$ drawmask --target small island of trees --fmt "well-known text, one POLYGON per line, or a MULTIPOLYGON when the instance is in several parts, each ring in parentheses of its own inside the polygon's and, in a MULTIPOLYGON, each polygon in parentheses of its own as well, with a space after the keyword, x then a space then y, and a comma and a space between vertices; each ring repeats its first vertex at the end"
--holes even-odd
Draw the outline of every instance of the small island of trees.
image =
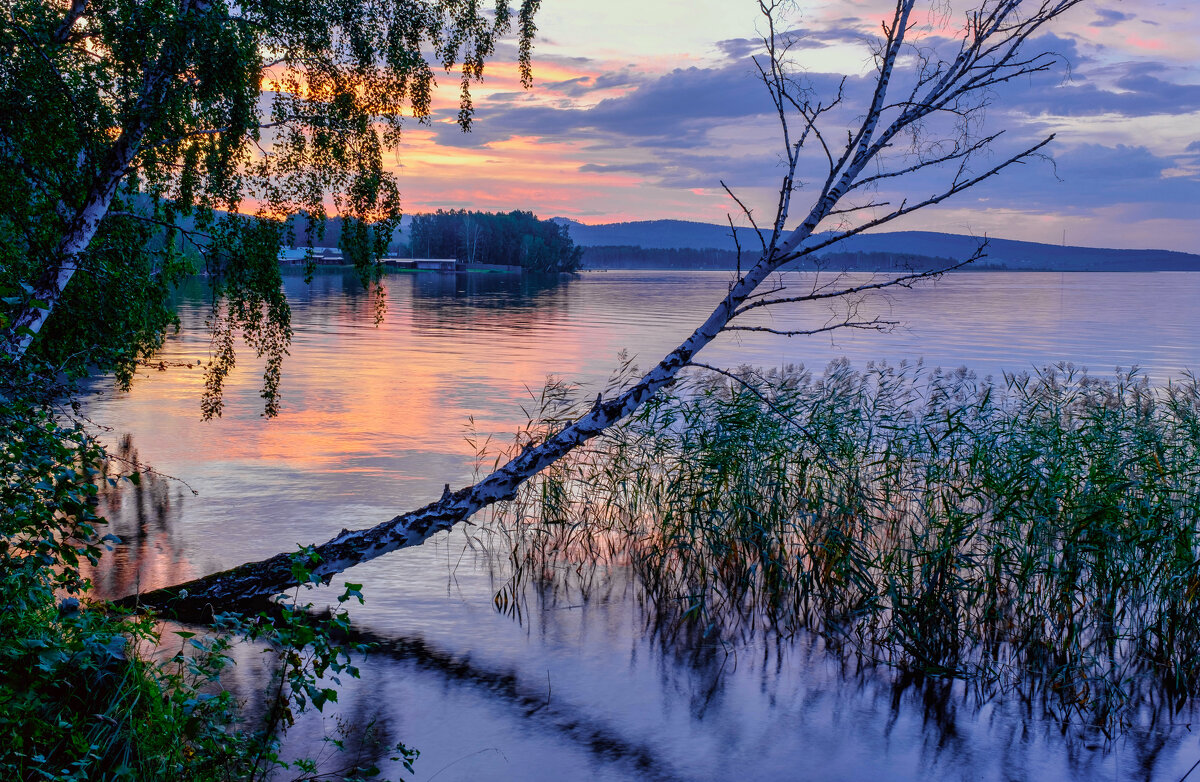
POLYGON ((513 266, 536 272, 572 272, 579 268, 583 252, 570 238, 567 227, 549 220, 540 220, 532 212, 516 211, 505 213, 458 210, 439 210, 435 213, 416 215, 411 225, 409 255, 431 258, 453 258, 464 263, 513 266))

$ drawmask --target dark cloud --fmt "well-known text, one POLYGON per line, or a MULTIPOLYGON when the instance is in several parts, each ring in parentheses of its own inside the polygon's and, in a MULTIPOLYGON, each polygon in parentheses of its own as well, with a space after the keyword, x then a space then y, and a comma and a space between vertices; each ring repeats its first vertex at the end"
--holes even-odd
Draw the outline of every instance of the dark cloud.
MULTIPOLYGON (((582 165, 580 171, 635 175, 652 184, 669 188, 712 188, 722 180, 741 188, 775 188, 782 169, 774 150, 748 154, 717 139, 735 138, 740 127, 750 139, 775 126, 773 107, 747 54, 760 44, 746 39, 729 39, 718 45, 732 59, 718 66, 680 68, 655 76, 625 69, 546 85, 564 98, 562 105, 551 105, 527 93, 500 94, 480 103, 474 133, 463 135, 450 123, 434 122, 441 143, 456 146, 480 146, 514 136, 536 136, 552 141, 582 142, 601 163, 582 165), (613 88, 627 91, 580 109, 566 101, 613 88), (634 163, 621 150, 641 149, 634 163)), ((971 191, 986 206, 1029 210, 1086 212, 1119 204, 1163 217, 1189 218, 1200 198, 1200 178, 1164 175, 1180 163, 1142 147, 1091 145, 1056 154, 1054 163, 1015 166, 971 191)), ((1014 151, 1033 143, 1022 123, 1030 116, 1177 115, 1200 111, 1200 85, 1175 83, 1179 73, 1163 64, 1141 61, 1089 68, 1088 76, 1065 80, 1061 68, 997 87, 994 107, 989 110, 989 126, 1014 129, 1002 142, 1012 146, 973 163, 980 174, 1014 151)), ((877 198, 898 203, 903 196, 924 197, 943 191, 954 170, 923 170, 918 177, 884 181, 877 198)), ((857 120, 874 82, 869 76, 848 80, 844 105, 828 117, 828 139, 839 135, 833 129, 857 120)), ((1032 47, 1076 63, 1084 60, 1074 39, 1043 35, 1032 47)), ((815 94, 828 98, 836 94, 841 75, 810 73, 804 77, 815 94)), ((813 47, 859 34, 849 27, 813 33, 808 40, 813 47)), ((799 172, 801 177, 822 175, 821 160, 799 172)), ((903 153, 897 145, 892 165, 903 168, 903 153)), ((931 121, 926 142, 944 131, 931 121)), ((1200 140, 1187 145, 1188 154, 1200 153, 1200 140)), ((904 95, 903 79, 896 80, 893 92, 904 95)), ((448 109, 434 119, 454 117, 448 109)))
POLYGON ((1095 9, 1095 12, 1099 18, 1091 23, 1093 27, 1112 27, 1122 22, 1131 20, 1135 18, 1132 14, 1123 13, 1114 10, 1113 9, 1095 9))
MULTIPOLYGON (((752 62, 745 56, 718 66, 681 68, 653 77, 623 69, 591 77, 584 76, 547 85, 565 98, 578 99, 599 90, 626 89, 624 96, 604 98, 591 107, 579 108, 567 104, 551 105, 529 99, 529 93, 503 93, 479 104, 475 132, 465 137, 450 126, 435 122, 440 142, 457 146, 478 146, 516 135, 533 135, 553 139, 587 140, 616 149, 624 146, 699 149, 710 143, 712 129, 751 122, 774 112, 752 62)), ((1060 73, 1038 74, 998 89, 1007 100, 998 102, 1009 112, 1015 109, 1018 115, 1068 115, 1182 113, 1200 108, 1200 85, 1179 85, 1167 80, 1158 65, 1124 64, 1119 72, 1106 74, 1105 87, 1088 80, 1064 81, 1060 73)), ((869 76, 849 80, 840 116, 829 116, 830 123, 852 122, 870 84, 869 76)), ((1079 61, 1079 51, 1074 40, 1048 35, 1032 43, 1039 49, 1054 52, 1065 60, 1079 61)), ((840 75, 808 73, 804 79, 814 94, 827 100, 837 93, 840 75)), ((822 43, 861 37, 852 27, 844 26, 818 31, 799 31, 807 40, 822 43)), ((719 44, 730 55, 743 53, 758 45, 747 39, 729 39, 719 44)), ((903 94, 902 79, 898 79, 893 92, 903 94)))
POLYGON ((783 164, 779 156, 768 153, 749 155, 703 155, 684 151, 666 155, 653 161, 584 165, 579 168, 580 172, 629 173, 644 177, 660 186, 683 189, 719 187, 721 181, 740 187, 776 187, 782 178, 783 164))
POLYGON ((1200 111, 1200 84, 1179 83, 1169 80, 1173 73, 1165 64, 1150 62, 1134 62, 1093 69, 1091 77, 1075 77, 1064 80, 1057 76, 1039 75, 1001 89, 1006 104, 1016 111, 1031 115, 1050 115, 1078 117, 1111 114, 1134 117, 1159 114, 1178 115, 1200 111))
POLYGON ((498 92, 488 95, 487 100, 490 103, 509 103, 523 99, 528 98, 528 93, 524 92, 498 92))
POLYGON ((689 134, 695 121, 721 121, 757 115, 769 110, 769 103, 764 90, 760 87, 749 64, 743 61, 732 67, 678 69, 641 85, 628 95, 604 100, 588 111, 587 122, 597 128, 640 137, 674 137, 689 134))
POLYGON ((593 83, 596 89, 600 90, 635 86, 646 81, 645 77, 640 77, 627 70, 622 71, 606 73, 596 77, 593 83))
MULTIPOLYGON (((795 51, 804 50, 824 49, 836 44, 849 42, 858 43, 862 42, 865 36, 855 28, 842 26, 817 29, 800 28, 780 33, 775 37, 779 45, 795 51)), ((717 42, 717 48, 731 60, 739 60, 761 53, 764 47, 763 40, 759 38, 737 38, 717 42)))
POLYGON ((590 76, 581 76, 566 80, 554 82, 547 82, 542 85, 543 88, 573 96, 585 94, 593 89, 593 78, 590 76))
POLYGON ((647 80, 645 76, 640 76, 628 70, 603 73, 595 77, 589 76, 582 76, 558 82, 548 82, 543 85, 546 89, 561 93, 572 98, 581 98, 598 91, 635 87, 647 80))
POLYGON ((716 46, 726 57, 732 60, 741 60, 758 53, 762 50, 762 41, 758 39, 744 38, 717 41, 716 46))
POLYGON ((662 145, 678 148, 692 148, 707 144, 708 131, 715 127, 772 112, 772 106, 750 63, 744 60, 726 66, 710 68, 680 68, 660 76, 636 81, 630 74, 613 74, 585 83, 573 84, 570 88, 593 89, 635 85, 628 94, 602 100, 590 108, 553 107, 501 100, 479 105, 476 134, 467 139, 438 123, 439 142, 460 145, 476 145, 515 135, 536 135, 548 138, 598 138, 621 139, 624 145, 662 145))
MULTIPOLYGON (((1022 165, 1014 165, 983 181, 953 201, 957 206, 1087 215, 1109 207, 1120 207, 1125 213, 1157 218, 1195 220, 1195 204, 1200 202, 1200 177, 1167 175, 1177 164, 1171 157, 1159 157, 1144 147, 1088 145, 1056 152, 1051 146, 1052 159, 1030 158, 1022 165)), ((930 167, 912 175, 880 181, 878 191, 858 193, 859 203, 869 199, 897 204, 906 199, 911 203, 944 192, 955 175, 955 167, 930 167)), ((967 175, 981 175, 1018 150, 1019 142, 974 159, 968 166, 967 175)), ((884 170, 902 168, 905 159, 896 156, 884 170)))
POLYGON ((1142 207, 1146 212, 1164 218, 1195 219, 1195 203, 1200 203, 1200 176, 1163 176, 1176 162, 1170 158, 1157 156, 1145 147, 1087 145, 1055 154, 1053 166, 1037 164, 1015 167, 979 186, 972 193, 986 197, 988 206, 1063 212, 1085 213, 1098 208, 1121 205, 1142 207))
POLYGON ((817 29, 801 28, 786 34, 793 37, 798 45, 810 48, 823 48, 836 44, 852 43, 856 44, 873 39, 871 35, 864 34, 861 30, 853 26, 843 25, 832 25, 817 29))
POLYGON ((1074 207, 1099 207, 1115 204, 1142 204, 1154 217, 1184 219, 1195 219, 1195 204, 1200 203, 1200 176, 1163 176, 1176 162, 1169 158, 1158 157, 1145 148, 1124 146, 1106 147, 1092 145, 1056 157, 1064 198, 1074 207))

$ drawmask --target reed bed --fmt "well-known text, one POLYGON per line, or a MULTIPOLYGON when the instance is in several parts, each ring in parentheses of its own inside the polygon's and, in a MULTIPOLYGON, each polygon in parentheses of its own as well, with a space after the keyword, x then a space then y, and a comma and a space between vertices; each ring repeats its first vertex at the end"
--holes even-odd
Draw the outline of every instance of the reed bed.
MULTIPOLYGON (((813 632, 858 663, 884 663, 922 677, 959 678, 988 693, 1008 687, 1055 702, 1057 710, 1103 725, 1129 720, 1143 708, 1174 711, 1200 691, 1200 385, 1191 374, 1157 387, 1134 371, 1103 380, 1067 364, 992 381, 962 370, 947 373, 918 364, 870 365, 859 372, 843 361, 831 364, 819 378, 801 367, 700 377, 655 399, 630 420, 530 481, 516 499, 496 511, 490 547, 511 558, 515 582, 583 593, 604 579, 630 576, 656 632, 714 635, 813 632)), ((572 412, 568 390, 554 385, 543 394, 542 415, 518 437, 517 447, 555 427, 572 412)))

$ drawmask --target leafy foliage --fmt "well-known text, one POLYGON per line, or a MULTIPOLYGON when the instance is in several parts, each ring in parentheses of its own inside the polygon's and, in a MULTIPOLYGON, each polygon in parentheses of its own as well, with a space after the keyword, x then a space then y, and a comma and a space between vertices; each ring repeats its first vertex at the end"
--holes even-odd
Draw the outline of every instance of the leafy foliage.
MULTIPOLYGON (((529 483, 501 517, 508 535, 496 542, 526 577, 545 580, 546 595, 604 580, 607 567, 629 566, 664 638, 687 629, 708 634, 814 631, 858 664, 887 663, 919 676, 965 680, 984 698, 1007 689, 1065 719, 1078 716, 1103 726, 1164 715, 1200 693, 1200 385, 1191 375, 1157 388, 1133 372, 1106 382, 1066 365, 993 383, 966 372, 931 371, 920 365, 877 365, 857 373, 845 361, 832 364, 822 378, 796 367, 764 375, 746 369, 734 378, 713 375, 690 388, 659 396, 632 419, 608 431, 598 447, 563 460, 529 483)), ((523 434, 518 447, 560 426, 565 410, 557 403, 540 425, 523 434)))
POLYGON ((303 213, 318 231, 330 209, 344 218, 349 252, 365 284, 380 271, 377 262, 401 215, 398 185, 383 163, 384 152, 397 146, 406 114, 422 121, 430 115, 435 66, 459 69, 461 126, 469 129, 472 111, 470 88, 516 15, 521 79, 530 83, 530 49, 538 0, 484 4, 468 0, 269 0, 247 4, 220 0, 81 0, 67 6, 35 0, 3 0, 0 17, 0 326, 10 355, 38 331, 33 313, 55 310, 54 322, 31 348, 54 367, 77 375, 99 365, 127 381, 134 365, 159 345, 163 329, 174 322, 165 297, 180 275, 199 269, 212 283, 217 356, 210 368, 205 414, 220 414, 220 384, 233 359, 227 333, 245 333, 252 348, 268 359, 264 388, 268 414, 275 413, 279 369, 290 335, 287 304, 281 295, 276 258, 291 214, 303 213))
MULTIPOLYGON (((81 573, 84 563, 96 564, 113 536, 102 536, 104 521, 93 513, 104 452, 80 430, 60 426, 44 407, 3 400, 0 404, 0 549, 0 601, 7 613, 0 627, 0 729, 7 738, 0 745, 0 778, 18 780, 183 779, 196 780, 263 779, 278 772, 294 772, 298 778, 372 779, 382 774, 371 758, 389 757, 411 772, 417 751, 386 740, 374 725, 343 727, 369 749, 361 758, 339 753, 347 762, 338 770, 318 769, 318 759, 279 757, 280 736, 301 712, 335 702, 342 676, 358 676, 352 657, 366 653, 366 646, 344 642, 350 626, 344 610, 316 618, 310 605, 285 605, 251 619, 230 614, 218 615, 205 631, 175 630, 180 645, 174 654, 150 653, 156 647, 165 650, 164 629, 151 616, 116 613, 88 602, 89 583, 81 573), (240 638, 271 657, 278 684, 267 693, 264 719, 252 725, 245 723, 241 706, 220 684, 240 638)), ((293 556, 298 580, 309 584, 310 550, 293 556)), ((362 599, 361 585, 348 584, 340 600, 362 599)), ((333 749, 344 749, 345 739, 327 738, 333 749)))
POLYGON ((435 213, 418 215, 413 219, 410 246, 413 254, 431 258, 450 258, 471 263, 517 266, 540 272, 572 272, 579 268, 583 250, 575 246, 569 235, 568 227, 549 220, 540 220, 530 212, 491 213, 460 210, 439 210, 435 213))
MULTIPOLYGON (((397 182, 383 167, 383 153, 397 145, 406 115, 420 121, 430 115, 435 66, 460 71, 460 126, 470 128, 471 92, 500 36, 517 21, 519 69, 526 85, 537 0, 483 4, 470 0, 272 0, 247 4, 221 0, 79 0, 67 3, 0 0, 0 477, 0 603, 13 614, 0 628, 0 730, 15 739, 0 746, 0 777, 7 779, 255 779, 288 767, 309 779, 320 775, 313 760, 285 761, 277 755, 279 732, 297 713, 335 700, 339 675, 358 675, 348 656, 363 649, 334 641, 348 630, 344 612, 314 623, 307 606, 289 606, 252 621, 225 615, 205 637, 181 630, 182 651, 163 661, 140 652, 162 640, 153 618, 112 614, 89 604, 80 562, 97 562, 105 541, 94 507, 102 450, 81 432, 60 425, 45 405, 70 378, 107 370, 128 384, 135 366, 160 347, 166 329, 178 325, 168 297, 183 276, 202 271, 212 284, 214 348, 202 404, 205 415, 220 415, 223 379, 235 364, 238 337, 266 361, 263 392, 267 415, 277 412, 280 372, 291 336, 289 309, 281 285, 277 251, 293 228, 286 218, 301 213, 312 237, 331 211, 341 216, 343 244, 366 285, 379 276, 378 260, 401 215, 397 182), (246 730, 233 697, 219 686, 239 636, 273 653, 279 678, 265 724, 246 730)), ((380 769, 354 762, 336 773, 347 780, 377 776, 380 769)), ((416 752, 395 744, 391 756, 410 770, 416 752)), ((362 594, 352 585, 343 598, 362 594)))

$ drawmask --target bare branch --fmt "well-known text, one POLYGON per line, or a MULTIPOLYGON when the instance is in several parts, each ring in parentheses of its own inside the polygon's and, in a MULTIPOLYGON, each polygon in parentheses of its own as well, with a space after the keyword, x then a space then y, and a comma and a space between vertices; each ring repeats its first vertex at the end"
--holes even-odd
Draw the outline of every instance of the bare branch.
POLYGON ((957 144, 952 152, 932 158, 922 160, 905 168, 874 175, 857 180, 851 188, 852 190, 862 188, 880 180, 899 177, 928 167, 935 166, 948 162, 967 158, 991 145, 994 141, 1003 135, 1004 131, 1000 131, 970 144, 964 148, 960 148, 957 144))
POLYGON ((736 251, 736 268, 737 276, 741 277, 742 249, 737 233, 737 229, 734 224, 731 215, 727 213, 726 217, 731 230, 730 235, 734 243, 736 251))
POLYGON ((890 202, 876 202, 872 201, 865 204, 830 210, 827 216, 832 216, 855 213, 864 210, 877 208, 890 205, 890 202))
MULTIPOLYGON (((783 330, 761 326, 726 326, 724 331, 759 332, 788 337, 805 336, 810 336, 842 329, 853 329, 883 331, 889 330, 898 325, 898 321, 889 321, 876 318, 869 321, 856 321, 848 320, 827 324, 826 326, 809 329, 783 330)), ((783 303, 783 300, 764 301, 760 306, 769 306, 776 303, 783 303)))
POLYGON ((919 282, 935 279, 947 273, 964 267, 986 256, 985 250, 987 243, 985 239, 970 258, 938 269, 918 271, 885 280, 834 290, 815 290, 807 294, 789 297, 770 299, 761 299, 744 304, 736 310, 733 317, 739 316, 754 309, 782 304, 807 302, 847 297, 868 292, 894 287, 908 288, 919 282))
MULTIPOLYGON (((720 181, 721 186, 729 196, 740 208, 750 224, 759 240, 763 254, 767 253, 768 247, 757 224, 754 219, 752 211, 739 199, 725 183, 724 181, 720 181)), ((739 259, 740 257, 740 244, 739 246, 739 259)), ((732 221, 730 221, 731 226, 732 228, 732 221)))
POLYGON ((905 204, 889 213, 855 228, 841 233, 836 236, 805 248, 802 253, 793 254, 784 261, 791 260, 835 244, 847 238, 887 223, 897 218, 939 203, 1001 172, 1005 169, 1035 155, 1041 149, 1054 140, 1055 136, 1051 135, 1039 143, 1012 157, 982 174, 956 183, 951 187, 941 193, 909 206, 905 204))
MULTIPOLYGON (((882 24, 883 38, 875 53, 878 75, 864 115, 846 133, 845 147, 835 156, 817 122, 842 101, 842 89, 830 105, 815 103, 788 73, 786 57, 791 41, 777 34, 775 15, 782 5, 775 0, 759 0, 769 28, 764 36, 765 59, 754 61, 777 112, 787 161, 769 242, 765 240, 749 208, 721 183, 757 232, 764 252, 754 265, 732 281, 723 297, 691 334, 632 385, 606 400, 600 397, 588 411, 538 443, 530 443, 505 464, 471 486, 443 494, 440 500, 369 529, 343 532, 312 550, 318 558, 312 575, 326 581, 344 569, 401 548, 417 545, 491 504, 513 498, 522 483, 640 407, 686 368, 709 369, 751 388, 743 377, 696 361, 694 357, 724 331, 746 331, 788 336, 811 335, 843 328, 886 330, 892 321, 856 318, 856 307, 868 293, 922 284, 985 256, 985 240, 969 258, 938 268, 907 273, 854 285, 839 275, 827 284, 815 276, 809 291, 787 296, 781 280, 769 290, 759 291, 782 265, 913 212, 937 204, 1039 154, 1053 135, 978 174, 970 173, 968 161, 992 146, 1000 134, 974 138, 971 125, 988 99, 987 90, 996 84, 1050 67, 1050 55, 1027 56, 1022 49, 1036 31, 1082 0, 1035 0, 1031 13, 1020 13, 1032 0, 987 0, 971 15, 954 58, 944 62, 920 50, 907 97, 898 102, 889 96, 898 64, 904 63, 916 0, 896 0, 892 16, 882 24), (911 203, 905 200, 882 216, 814 241, 815 229, 827 218, 888 204, 840 205, 847 194, 885 179, 894 180, 945 163, 958 163, 956 172, 934 195, 911 203), (844 317, 811 330, 732 324, 736 318, 758 309, 836 299, 851 302, 844 317), (810 136, 819 139, 830 167, 803 221, 785 235, 801 148, 810 136), (957 141, 947 148, 920 142, 921 123, 936 114, 958 118, 957 141), (888 170, 881 163, 901 133, 913 134, 916 161, 888 170), (876 165, 875 175, 863 175, 869 165, 876 165), (801 129, 798 137, 793 137, 792 121, 801 129)), ((271 596, 295 584, 289 556, 283 554, 186 584, 123 600, 126 605, 142 603, 183 611, 271 596)))

